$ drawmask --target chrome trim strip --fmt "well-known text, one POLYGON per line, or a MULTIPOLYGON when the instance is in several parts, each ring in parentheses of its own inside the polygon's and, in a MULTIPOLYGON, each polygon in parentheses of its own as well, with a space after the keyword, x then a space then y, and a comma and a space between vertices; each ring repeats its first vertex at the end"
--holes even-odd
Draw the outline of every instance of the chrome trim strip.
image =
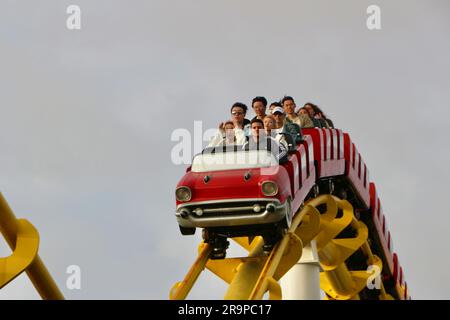
POLYGON ((177 220, 180 226, 187 227, 196 227, 200 228, 211 227, 220 227, 233 226, 257 224, 274 223, 283 219, 286 214, 286 203, 276 206, 275 212, 269 212, 266 210, 260 213, 245 214, 239 215, 227 215, 208 217, 201 216, 199 217, 195 216, 195 214, 191 214, 184 218, 181 217, 177 211, 176 216, 177 220))
MULTIPOLYGON (((243 207, 239 207, 225 208, 220 208, 206 209, 208 208, 203 209, 204 214, 205 213, 209 213, 224 212, 224 211, 231 212, 236 212, 245 210, 249 210, 253 211, 254 206, 241 206, 243 207)), ((261 209, 265 209, 265 206, 261 206, 261 209)))
POLYGON ((212 200, 197 202, 186 202, 188 203, 179 204, 176 209, 180 209, 187 206, 192 206, 210 204, 224 203, 245 202, 262 202, 260 201, 269 202, 276 202, 279 206, 280 202, 277 198, 242 198, 238 199, 228 199, 216 200, 212 200))

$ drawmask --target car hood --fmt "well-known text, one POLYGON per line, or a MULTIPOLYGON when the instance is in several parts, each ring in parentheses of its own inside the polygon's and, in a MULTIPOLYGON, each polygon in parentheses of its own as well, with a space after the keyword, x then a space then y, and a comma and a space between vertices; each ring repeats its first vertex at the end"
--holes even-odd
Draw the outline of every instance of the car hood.
POLYGON ((191 202, 239 198, 255 198, 264 197, 261 192, 260 184, 261 178, 260 170, 256 169, 240 169, 238 170, 234 170, 214 172, 200 172, 202 173, 190 172, 186 173, 185 175, 179 183, 178 186, 186 186, 191 188, 192 194, 191 202))

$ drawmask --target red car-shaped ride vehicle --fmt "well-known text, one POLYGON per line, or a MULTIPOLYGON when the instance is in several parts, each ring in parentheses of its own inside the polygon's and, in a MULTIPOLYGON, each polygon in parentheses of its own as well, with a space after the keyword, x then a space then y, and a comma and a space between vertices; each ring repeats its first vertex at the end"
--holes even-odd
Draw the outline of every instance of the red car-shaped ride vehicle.
POLYGON ((314 184, 314 176, 313 163, 308 163, 307 145, 312 143, 311 138, 296 146, 292 146, 287 159, 280 164, 272 152, 265 150, 243 150, 241 145, 225 149, 221 148, 207 149, 194 157, 192 165, 178 184, 176 191, 176 216, 182 234, 186 235, 195 233, 195 228, 203 228, 203 237, 213 245, 216 258, 224 257, 228 242, 227 237, 262 235, 265 241, 265 250, 269 251, 290 224, 293 212, 297 211, 314 184))
MULTIPOLYGON (((269 252, 289 226, 294 214, 298 212, 309 199, 321 194, 332 194, 350 202, 355 211, 355 215, 367 225, 372 251, 383 260, 383 280, 395 289, 399 298, 409 299, 408 289, 398 255, 394 252, 392 239, 375 184, 369 180, 369 171, 362 157, 348 134, 338 129, 313 128, 315 129, 302 129, 303 139, 300 143, 289 146, 288 156, 278 163, 274 154, 266 150, 244 150, 241 146, 207 149, 194 157, 192 164, 179 182, 176 189, 176 216, 182 235, 195 234, 196 228, 203 228, 203 239, 213 246, 212 259, 224 258, 228 244, 227 238, 239 236, 253 237, 260 234, 264 239, 264 251, 269 252)), ((355 254, 355 262, 350 258, 349 263, 358 262, 355 254)))

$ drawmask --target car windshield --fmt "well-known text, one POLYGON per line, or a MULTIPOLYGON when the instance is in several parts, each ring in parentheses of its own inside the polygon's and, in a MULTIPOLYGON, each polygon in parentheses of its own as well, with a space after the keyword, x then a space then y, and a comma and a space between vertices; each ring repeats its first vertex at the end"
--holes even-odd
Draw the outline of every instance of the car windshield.
POLYGON ((278 163, 274 155, 270 152, 266 150, 242 150, 238 147, 231 150, 222 150, 222 148, 211 148, 205 149, 202 153, 195 156, 192 163, 192 172, 202 172, 217 171, 256 168, 263 168, 278 165, 278 163))

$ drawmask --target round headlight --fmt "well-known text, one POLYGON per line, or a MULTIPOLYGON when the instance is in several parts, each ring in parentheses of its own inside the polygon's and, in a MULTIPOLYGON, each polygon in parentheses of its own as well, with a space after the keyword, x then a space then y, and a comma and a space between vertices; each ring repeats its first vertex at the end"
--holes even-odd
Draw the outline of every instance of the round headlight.
POLYGON ((183 186, 182 187, 178 187, 176 190, 176 198, 177 200, 182 202, 186 202, 191 200, 192 194, 190 188, 183 186))
POLYGON ((262 183, 262 193, 266 196, 275 196, 278 192, 278 185, 274 182, 270 181, 266 181, 262 183))

